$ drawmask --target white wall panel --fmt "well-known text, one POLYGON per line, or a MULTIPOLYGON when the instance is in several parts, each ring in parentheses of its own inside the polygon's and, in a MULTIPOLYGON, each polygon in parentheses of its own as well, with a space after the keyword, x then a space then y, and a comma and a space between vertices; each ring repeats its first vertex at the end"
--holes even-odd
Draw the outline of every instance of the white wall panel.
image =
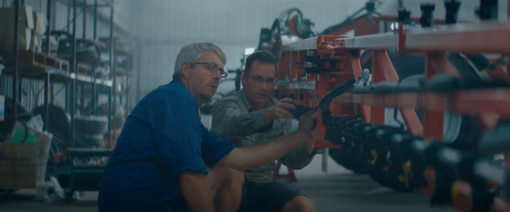
POLYGON ((322 30, 329 26, 340 23, 350 14, 362 7, 366 1, 132 1, 132 5, 137 8, 137 14, 143 14, 142 18, 135 18, 134 32, 139 36, 147 40, 163 40, 175 42, 186 42, 206 39, 216 41, 245 42, 247 41, 257 43, 261 27, 270 27, 275 18, 286 9, 297 7, 302 11, 305 17, 311 19, 316 25, 316 29, 322 30))

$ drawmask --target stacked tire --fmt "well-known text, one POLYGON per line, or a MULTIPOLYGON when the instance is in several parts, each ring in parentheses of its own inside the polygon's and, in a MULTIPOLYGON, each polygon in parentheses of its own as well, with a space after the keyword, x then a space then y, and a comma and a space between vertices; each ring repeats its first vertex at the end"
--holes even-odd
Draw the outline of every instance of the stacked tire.
POLYGON ((104 136, 107 130, 108 122, 107 117, 101 116, 81 116, 79 117, 75 117, 75 147, 84 147, 91 148, 95 147, 97 148, 104 147, 104 136))

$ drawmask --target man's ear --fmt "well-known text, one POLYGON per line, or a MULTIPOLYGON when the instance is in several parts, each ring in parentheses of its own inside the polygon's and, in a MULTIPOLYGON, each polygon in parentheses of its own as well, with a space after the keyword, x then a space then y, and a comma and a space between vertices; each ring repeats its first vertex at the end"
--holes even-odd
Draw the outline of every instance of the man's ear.
POLYGON ((243 86, 244 87, 245 82, 246 84, 246 78, 245 80, 246 77, 244 71, 241 76, 241 83, 243 86))
POLYGON ((185 61, 185 63, 184 61, 181 65, 181 71, 184 79, 185 77, 186 79, 189 78, 190 75, 191 67, 189 63, 185 61))

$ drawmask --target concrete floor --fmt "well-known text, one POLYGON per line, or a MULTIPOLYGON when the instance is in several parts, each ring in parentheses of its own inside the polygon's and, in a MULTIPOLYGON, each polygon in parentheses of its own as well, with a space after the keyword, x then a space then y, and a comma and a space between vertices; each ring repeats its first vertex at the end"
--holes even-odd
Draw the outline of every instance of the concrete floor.
MULTIPOLYGON (((296 171, 298 182, 290 184, 294 187, 299 189, 309 196, 315 203, 317 212, 402 212, 406 211, 421 212, 433 211, 438 212, 450 212, 455 210, 448 208, 430 208, 428 205, 428 198, 418 193, 412 194, 399 194, 380 186, 374 182, 367 176, 352 174, 340 166, 330 159, 328 161, 328 172, 324 173, 321 169, 321 156, 317 155, 309 166, 302 170, 296 171)), ((0 196, 0 212, 67 212, 71 211, 76 212, 92 212, 97 211, 96 205, 97 192, 89 192, 79 201, 70 204, 62 202, 46 203, 42 201, 34 200, 33 195, 36 191, 26 190, 22 190, 14 195, 0 196)))

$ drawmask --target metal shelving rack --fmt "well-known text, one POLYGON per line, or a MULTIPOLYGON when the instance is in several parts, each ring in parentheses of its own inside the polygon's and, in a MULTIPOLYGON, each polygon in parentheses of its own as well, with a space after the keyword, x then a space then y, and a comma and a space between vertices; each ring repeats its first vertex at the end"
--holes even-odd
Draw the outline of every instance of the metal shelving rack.
MULTIPOLYGON (((93 84, 92 99, 93 110, 95 113, 97 90, 97 86, 103 86, 108 88, 108 108, 112 108, 113 87, 115 86, 114 73, 110 72, 109 80, 98 79, 94 76, 88 76, 77 74, 78 64, 76 60, 76 20, 78 3, 77 0, 73 0, 72 9, 73 13, 72 24, 73 55, 69 65, 69 72, 67 73, 61 70, 50 67, 42 68, 24 64, 20 59, 18 22, 15 22, 14 31, 13 66, 7 65, 4 74, 13 76, 13 97, 14 119, 17 120, 17 105, 19 101, 20 82, 22 77, 44 80, 44 104, 48 105, 50 101, 50 84, 54 82, 64 83, 71 86, 71 101, 65 100, 70 103, 71 129, 71 139, 74 147, 75 136, 74 131, 75 126, 74 119, 76 113, 77 89, 77 83, 88 84, 93 84)), ((94 39, 97 39, 97 7, 110 7, 110 39, 113 39, 113 18, 114 8, 111 1, 99 5, 98 0, 94 0, 94 33, 94 39)), ((18 0, 14 2, 15 12, 15 20, 18 20, 20 15, 19 11, 21 6, 23 6, 23 1, 18 0)), ((114 52, 114 46, 112 42, 109 49, 110 57, 110 67, 115 67, 114 52)), ((46 17, 49 23, 51 23, 51 16, 52 0, 47 0, 47 6, 46 17)), ((111 120, 113 115, 110 109, 108 116, 109 121, 108 134, 112 140, 111 120)), ((50 55, 50 42, 46 42, 46 55, 50 55)), ((46 118, 44 126, 45 129, 49 129, 49 122, 46 118)), ((47 32, 51 32, 51 24, 47 24, 46 28, 47 32)), ((50 33, 46 33, 46 39, 50 40, 50 33)), ((49 117, 49 108, 46 112, 46 117, 49 117)))
MULTIPOLYGON (((126 98, 129 100, 130 91, 119 93, 114 90, 117 84, 116 79, 119 70, 116 66, 116 44, 118 39, 113 37, 114 19, 114 9, 113 0, 94 0, 94 5, 88 5, 86 1, 70 0, 47 0, 47 7, 46 16, 47 20, 46 33, 46 52, 37 54, 50 57, 51 53, 50 43, 52 16, 52 3, 57 1, 63 3, 68 3, 68 26, 72 26, 72 58, 69 62, 67 69, 53 67, 46 65, 46 58, 44 66, 35 66, 23 60, 25 58, 20 57, 20 53, 30 52, 32 50, 24 51, 19 49, 19 26, 18 21, 15 21, 14 28, 14 49, 7 54, 12 55, 12 62, 5 67, 3 74, 13 76, 13 96, 14 120, 18 120, 18 114, 17 107, 21 98, 21 78, 24 77, 34 79, 39 79, 44 81, 44 104, 48 105, 53 102, 53 83, 63 83, 66 87, 66 105, 69 104, 70 122, 70 138, 72 143, 72 147, 75 147, 75 117, 77 113, 77 106, 78 84, 82 85, 81 90, 81 104, 83 109, 84 101, 85 84, 92 85, 92 108, 91 115, 96 115, 96 103, 99 94, 105 92, 108 96, 108 135, 106 148, 101 151, 93 151, 81 148, 71 148, 66 151, 66 155, 72 157, 78 157, 101 156, 108 155, 111 150, 110 145, 114 135, 112 128, 112 123, 115 110, 113 105, 116 94, 126 94, 126 98), (97 78, 93 71, 92 76, 82 75, 78 73, 77 51, 76 47, 77 43, 77 23, 76 19, 77 15, 77 8, 80 6, 84 8, 84 15, 88 7, 92 7, 94 16, 94 32, 93 38, 97 41, 97 25, 98 13, 97 9, 101 7, 107 7, 110 9, 109 32, 109 37, 105 39, 110 40, 108 48, 110 70, 109 75, 106 80, 97 78), (69 93, 69 85, 71 88, 69 93)), ((71 175, 69 185, 70 191, 89 191, 97 189, 96 185, 80 185, 82 176, 76 177, 75 170, 80 169, 71 163, 71 175)), ((19 20, 21 7, 25 5, 23 0, 16 0, 14 3, 15 15, 14 20, 19 20)), ((49 126, 50 108, 46 107, 46 119, 44 125, 44 130, 49 130, 49 126)), ((119 71, 127 75, 126 81, 130 82, 129 75, 135 73, 131 70, 119 71)), ((129 112, 129 101, 126 101, 126 108, 129 112)), ((132 63, 133 54, 127 53, 131 58, 132 63)))

